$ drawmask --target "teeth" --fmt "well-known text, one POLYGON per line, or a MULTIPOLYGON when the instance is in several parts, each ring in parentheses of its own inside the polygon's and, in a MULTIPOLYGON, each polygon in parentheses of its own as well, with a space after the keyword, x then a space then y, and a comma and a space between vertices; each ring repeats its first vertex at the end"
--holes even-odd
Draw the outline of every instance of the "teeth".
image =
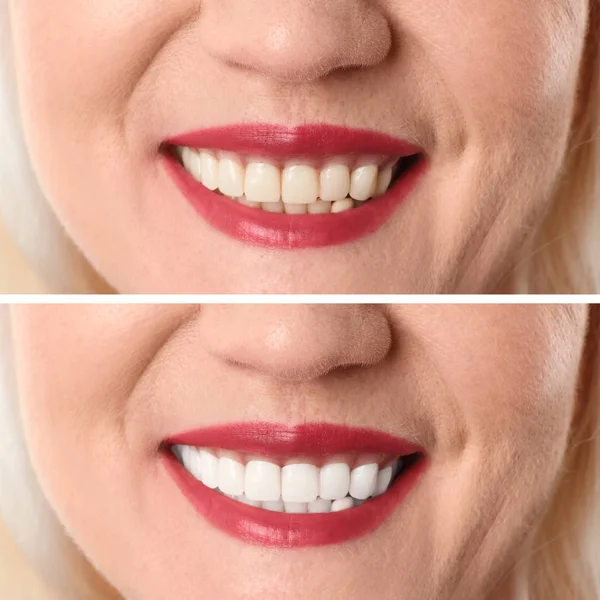
POLYGON ((233 157, 228 155, 222 157, 219 162, 218 175, 219 189, 222 194, 233 197, 239 197, 244 195, 244 190, 245 168, 233 157))
POLYGON ((308 513, 326 513, 330 512, 332 501, 321 498, 317 498, 317 499, 313 501, 308 504, 308 513))
POLYGON ((206 486, 245 504, 271 511, 294 513, 321 513, 334 512, 357 506, 372 497, 385 493, 402 464, 401 459, 380 469, 377 463, 364 464, 353 469, 345 462, 327 463, 320 468, 313 464, 303 463, 288 464, 283 467, 266 460, 245 460, 237 454, 222 450, 199 449, 189 446, 177 445, 172 448, 173 453, 193 476, 206 486))
POLYGON ((283 213, 284 211, 284 204, 281 202, 274 202, 272 203, 262 203, 262 209, 269 212, 278 213, 283 213))
POLYGON ((191 148, 183 147, 181 153, 181 157, 182 161, 188 170, 196 180, 201 181, 202 177, 202 171, 201 158, 200 154, 190 149, 191 148))
POLYGON ((331 207, 331 213, 338 213, 343 212, 352 208, 354 208, 354 199, 348 198, 343 200, 339 200, 333 203, 331 207))
POLYGON ((219 161, 212 153, 205 151, 200 153, 201 159, 201 183, 208 189, 213 191, 217 189, 219 185, 219 161))
POLYGON ((377 197, 382 195, 386 192, 390 185, 393 175, 393 166, 389 166, 381 171, 378 176, 376 190, 374 195, 377 197))
POLYGON ((202 480, 201 461, 201 455, 199 450, 195 448, 188 446, 182 446, 181 449, 182 462, 186 464, 188 469, 198 480, 202 480))
POLYGON ((320 196, 321 200, 334 202, 338 200, 342 200, 349 195, 351 178, 349 168, 345 165, 330 165, 321 170, 320 177, 320 196))
POLYGON ((243 196, 242 197, 235 199, 241 204, 249 207, 256 208, 260 208, 262 205, 258 202, 254 202, 249 200, 243 196))
POLYGON ((336 512, 354 507, 354 501, 352 497, 348 497, 333 501, 331 507, 330 512, 336 512))
POLYGON ((282 500, 277 500, 279 501, 271 501, 263 502, 262 504, 262 508, 266 510, 277 512, 284 512, 284 504, 282 500))
POLYGON ((369 498, 375 491, 377 485, 378 471, 378 464, 368 464, 356 468, 352 470, 350 478, 350 495, 357 500, 363 500, 369 498))
POLYGON ((245 470, 245 492, 248 497, 255 501, 276 501, 280 499, 281 495, 281 468, 277 465, 264 461, 255 460, 247 463, 245 470))
POLYGON ((200 450, 200 467, 202 479, 202 483, 206 486, 212 489, 216 489, 219 485, 219 460, 216 456, 205 450, 200 450))
POLYGON ((235 497, 236 500, 244 504, 255 507, 260 508, 262 507, 261 502, 251 500, 244 494, 235 497))
POLYGON ((308 214, 326 214, 331 212, 332 202, 318 200, 308 205, 308 214))
POLYGON ((378 471, 376 487, 374 495, 380 495, 384 493, 388 488, 391 482, 393 470, 392 465, 378 471))
POLYGON ((286 513, 308 513, 308 503, 302 502, 284 502, 284 509, 286 513))
POLYGON ((367 200, 373 196, 377 188, 378 169, 376 165, 368 165, 356 169, 352 172, 350 190, 350 195, 354 200, 363 201, 367 200))
POLYGON ((283 467, 282 472, 281 495, 284 503, 294 502, 307 503, 315 501, 319 493, 319 470, 316 466, 307 464, 292 464, 283 467))
MULTIPOLYGON (((366 164, 352 169, 346 164, 327 164, 320 169, 304 164, 290 164, 281 169, 275 164, 258 160, 248 160, 234 153, 219 152, 219 158, 211 150, 196 150, 186 147, 178 147, 177 151, 185 168, 194 178, 211 191, 216 191, 237 201, 243 205, 276 213, 299 214, 321 214, 336 213, 358 207, 363 202, 386 193, 391 183, 396 162, 381 167, 377 164, 366 164)), ((356 162, 356 158, 348 162, 356 162)))
POLYGON ((226 456, 220 456, 218 468, 218 486, 221 492, 228 495, 240 496, 244 493, 245 479, 245 469, 244 465, 233 459, 226 456))
POLYGON ((256 202, 273 203, 279 203, 281 196, 281 172, 279 168, 265 163, 259 163, 253 162, 246 167, 245 180, 245 195, 248 200, 256 202))
POLYGON ((284 203, 284 209, 286 214, 307 214, 307 207, 310 205, 304 204, 288 204, 284 203))
POLYGON ((342 499, 348 495, 350 486, 350 469, 348 465, 344 463, 332 463, 322 467, 320 471, 320 496, 328 500, 335 500, 342 499))
POLYGON ((282 199, 285 204, 308 204, 316 201, 319 196, 320 189, 318 173, 314 168, 304 165, 286 167, 283 172, 282 181, 282 199))

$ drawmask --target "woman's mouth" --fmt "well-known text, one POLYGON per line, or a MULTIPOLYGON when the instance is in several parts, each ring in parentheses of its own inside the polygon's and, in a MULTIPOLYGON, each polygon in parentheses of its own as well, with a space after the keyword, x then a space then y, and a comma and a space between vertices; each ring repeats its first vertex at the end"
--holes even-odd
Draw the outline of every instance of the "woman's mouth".
POLYGON ((317 424, 288 429, 275 424, 249 423, 197 431, 170 438, 165 444, 165 465, 184 493, 200 513, 218 528, 247 542, 269 546, 286 547, 311 546, 338 543, 366 534, 380 524, 416 483, 426 464, 423 450, 407 442, 376 431, 317 424))
POLYGON ((232 237, 258 246, 287 249, 313 247, 345 243, 373 232, 386 221, 400 201, 410 193, 424 171, 425 161, 422 151, 414 145, 378 133, 319 125, 290 129, 258 125, 202 131, 168 140, 163 153, 166 168, 194 208, 213 226, 232 237))

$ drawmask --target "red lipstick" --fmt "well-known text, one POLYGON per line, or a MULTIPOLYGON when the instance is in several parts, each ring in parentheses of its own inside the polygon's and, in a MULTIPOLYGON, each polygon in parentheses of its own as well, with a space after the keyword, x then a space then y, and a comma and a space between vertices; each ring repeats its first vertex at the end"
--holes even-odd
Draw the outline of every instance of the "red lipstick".
MULTIPOLYGON (((337 214, 303 215, 278 214, 244 206, 207 189, 193 178, 168 151, 163 156, 164 167, 193 208, 211 225, 226 235, 255 246, 278 249, 295 249, 320 247, 347 243, 373 233, 389 219, 396 208, 412 191, 426 170, 426 160, 421 158, 382 196, 369 200, 362 206, 337 214)), ((202 130, 173 137, 164 143, 169 147, 181 146, 221 150, 277 159, 332 156, 345 154, 360 155, 384 155, 401 158, 421 154, 422 149, 412 144, 381 133, 326 125, 308 125, 290 128, 263 124, 249 124, 202 130)))
POLYGON ((328 424, 306 424, 292 428, 270 423, 244 423, 202 429, 170 437, 164 442, 167 448, 177 444, 234 450, 250 454, 258 454, 268 457, 316 456, 320 457, 350 452, 387 454, 403 456, 421 454, 421 458, 401 473, 385 493, 369 500, 360 506, 339 512, 320 514, 289 514, 269 511, 243 504, 208 488, 194 478, 177 460, 169 450, 162 455, 166 469, 197 511, 215 527, 247 543, 271 547, 294 548, 342 543, 373 531, 384 521, 415 486, 427 467, 423 449, 412 443, 388 434, 369 429, 346 427, 328 424))

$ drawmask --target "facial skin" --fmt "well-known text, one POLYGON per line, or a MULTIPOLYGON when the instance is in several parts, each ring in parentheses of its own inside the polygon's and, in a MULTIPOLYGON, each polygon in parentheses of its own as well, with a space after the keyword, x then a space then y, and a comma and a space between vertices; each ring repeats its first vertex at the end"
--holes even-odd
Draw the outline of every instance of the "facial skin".
POLYGON ((316 1, 240 0, 108 0, 101 3, 62 0, 59 8, 45 0, 11 0, 10 5, 22 111, 32 158, 45 194, 84 253, 111 285, 121 292, 331 292, 480 292, 513 289, 513 269, 526 245, 526 238, 547 208, 562 165, 573 116, 589 6, 587 0, 443 0, 316 1), (324 123, 376 130, 419 143, 428 155, 431 167, 414 192, 379 231, 351 244, 297 252, 259 249, 228 238, 205 223, 188 204, 159 164, 159 146, 168 137, 193 130, 244 122, 293 126, 305 123, 324 123))
POLYGON ((218 598, 222 600, 334 600, 473 600, 509 598, 510 571, 526 538, 545 509, 559 477, 577 401, 576 390, 587 321, 586 306, 217 306, 23 306, 12 309, 22 413, 31 455, 46 494, 70 534, 96 566, 128 600, 218 598), (379 429, 424 445, 432 463, 415 488, 375 532, 341 545, 285 550, 250 546, 213 528, 195 512, 158 460, 157 447, 167 436, 199 427, 256 420, 290 425, 317 421, 379 429))

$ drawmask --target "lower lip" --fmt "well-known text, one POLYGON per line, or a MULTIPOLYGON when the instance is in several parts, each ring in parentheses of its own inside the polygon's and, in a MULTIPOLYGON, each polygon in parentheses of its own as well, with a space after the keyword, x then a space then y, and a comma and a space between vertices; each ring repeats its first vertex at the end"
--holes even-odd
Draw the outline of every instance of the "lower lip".
POLYGON ((193 505, 197 512, 218 529, 248 544, 277 548, 291 548, 312 547, 343 543, 363 536, 377 529, 415 486, 426 469, 426 459, 423 458, 398 477, 385 494, 371 499, 357 507, 333 513, 311 514, 290 514, 274 512, 243 504, 206 487, 194 478, 169 452, 163 455, 164 465, 183 493, 193 505))
POLYGON ((209 190, 193 178, 179 163, 174 156, 164 152, 162 158, 167 172, 196 211, 214 228, 235 239, 254 246, 289 250, 330 246, 348 243, 374 233, 388 220, 399 205, 411 193, 426 170, 426 160, 423 158, 397 181, 387 194, 368 201, 360 207, 335 214, 307 215, 295 215, 279 214, 245 206, 209 190))

